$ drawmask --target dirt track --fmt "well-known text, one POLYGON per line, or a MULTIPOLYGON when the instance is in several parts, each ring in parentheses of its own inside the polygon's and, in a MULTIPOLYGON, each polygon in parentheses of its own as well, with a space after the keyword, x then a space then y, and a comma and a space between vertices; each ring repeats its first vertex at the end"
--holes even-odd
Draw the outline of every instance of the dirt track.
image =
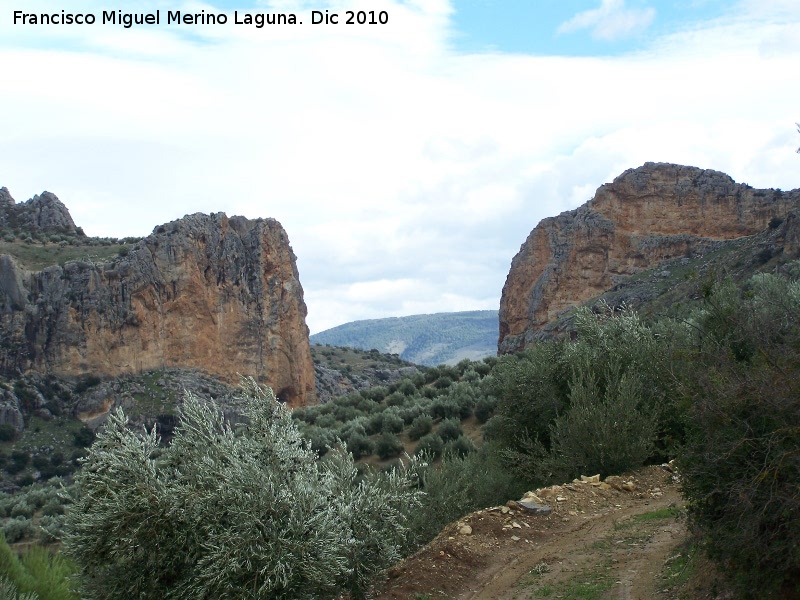
POLYGON ((649 467, 615 482, 616 488, 586 483, 574 483, 556 488, 545 501, 555 509, 550 516, 534 516, 524 512, 498 507, 474 513, 447 527, 433 542, 405 561, 389 570, 389 580, 374 592, 376 598, 408 600, 444 598, 478 600, 520 599, 546 597, 584 597, 644 600, 658 597, 663 584, 659 578, 665 563, 684 536, 685 529, 676 509, 682 505, 675 476, 658 467, 649 467), (632 491, 619 489, 620 482, 631 482, 632 491), (580 595, 588 590, 593 596, 580 595))

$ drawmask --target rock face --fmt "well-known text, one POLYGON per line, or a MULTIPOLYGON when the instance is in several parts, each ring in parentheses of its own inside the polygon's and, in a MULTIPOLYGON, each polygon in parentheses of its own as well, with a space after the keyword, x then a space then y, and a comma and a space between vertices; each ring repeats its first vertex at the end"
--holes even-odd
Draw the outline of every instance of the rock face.
POLYGON ((24 203, 16 204, 6 187, 2 187, 0 191, 0 227, 7 227, 18 228, 33 232, 45 232, 74 233, 77 229, 66 206, 53 194, 47 191, 35 196, 24 203))
POLYGON ((531 343, 540 329, 562 312, 604 292, 631 275, 656 265, 662 260, 691 255, 696 250, 712 242, 752 235, 767 228, 773 218, 785 215, 800 202, 800 191, 758 190, 736 182, 721 172, 669 164, 646 163, 643 167, 626 171, 611 183, 600 187, 592 200, 577 209, 541 221, 531 233, 513 260, 502 294, 500 309, 499 354, 519 351, 531 343))
POLYGON ((115 376, 120 374, 175 367, 197 368, 231 383, 238 383, 238 374, 254 377, 260 382, 271 386, 281 400, 294 407, 315 401, 315 383, 305 319, 307 313, 294 256, 284 229, 273 219, 250 220, 220 213, 191 215, 156 228, 151 235, 134 245, 127 254, 105 263, 73 261, 36 272, 25 271, 11 256, 0 256, 0 370, 8 375, 33 371, 64 376, 87 374, 115 376))

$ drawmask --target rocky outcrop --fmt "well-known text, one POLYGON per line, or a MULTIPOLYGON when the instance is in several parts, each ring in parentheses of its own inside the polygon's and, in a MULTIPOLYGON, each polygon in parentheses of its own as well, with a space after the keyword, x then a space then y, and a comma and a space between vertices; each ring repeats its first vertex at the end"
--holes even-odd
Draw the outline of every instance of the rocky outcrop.
POLYGON ((57 233, 79 233, 66 206, 53 194, 47 191, 17 205, 6 187, 2 187, 0 191, 0 227, 17 228, 28 232, 57 233))
POLYGON ((692 256, 695 252, 717 241, 752 235, 767 228, 774 219, 784 216, 800 202, 800 191, 760 190, 736 182, 721 172, 669 164, 647 163, 640 168, 628 170, 610 183, 600 187, 593 199, 577 209, 541 221, 531 233, 513 260, 501 297, 498 351, 504 353, 515 352, 530 344, 538 331, 565 311, 611 288, 632 275, 669 259, 692 256))
POLYGON ((220 213, 191 215, 156 228, 152 234, 109 263, 74 261, 37 272, 26 271, 10 256, 0 257, 0 369, 7 374, 36 372, 65 376, 87 374, 110 376, 176 367, 199 369, 230 383, 237 383, 239 375, 251 376, 272 387, 280 399, 295 407, 314 401, 314 376, 305 321, 307 311, 293 253, 284 229, 273 219, 250 220, 220 213))

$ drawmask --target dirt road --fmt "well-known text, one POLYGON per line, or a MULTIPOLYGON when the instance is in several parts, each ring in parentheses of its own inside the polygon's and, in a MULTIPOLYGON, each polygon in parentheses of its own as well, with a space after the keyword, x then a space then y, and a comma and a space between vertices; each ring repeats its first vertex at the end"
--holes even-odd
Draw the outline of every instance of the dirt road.
POLYGON ((647 467, 627 477, 607 479, 614 485, 578 482, 538 491, 543 500, 554 509, 549 516, 535 516, 523 511, 500 507, 479 511, 447 527, 433 542, 405 561, 390 570, 388 582, 375 591, 375 597, 399 600, 420 600, 440 598, 471 600, 496 600, 536 598, 610 598, 624 600, 646 600, 657 598, 665 583, 659 577, 686 533, 680 516, 682 503, 675 476, 659 467, 647 467))

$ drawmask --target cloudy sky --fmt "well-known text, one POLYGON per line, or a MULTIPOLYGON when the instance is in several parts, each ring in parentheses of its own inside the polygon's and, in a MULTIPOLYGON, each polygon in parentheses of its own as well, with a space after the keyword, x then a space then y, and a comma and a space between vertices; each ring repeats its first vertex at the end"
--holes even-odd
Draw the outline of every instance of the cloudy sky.
POLYGON ((174 0, 0 0, 0 182, 20 202, 46 189, 57 194, 90 236, 146 235, 158 224, 198 211, 277 218, 287 230, 298 261, 312 333, 352 320, 432 312, 496 308, 512 257, 538 220, 583 204, 599 185, 647 161, 666 161, 717 169, 756 187, 800 188, 799 138, 794 123, 800 120, 800 2, 796 0, 345 0, 220 0, 205 2, 174 0), (346 10, 386 12, 387 25, 312 25, 313 10, 346 15, 346 10), (95 14, 95 25, 14 25, 14 12, 95 14), (234 13, 294 12, 303 24, 258 27, 234 24, 234 13), (160 10, 161 24, 128 27, 101 23, 103 10, 144 13, 160 10), (166 12, 228 16, 226 25, 166 25, 166 12))

